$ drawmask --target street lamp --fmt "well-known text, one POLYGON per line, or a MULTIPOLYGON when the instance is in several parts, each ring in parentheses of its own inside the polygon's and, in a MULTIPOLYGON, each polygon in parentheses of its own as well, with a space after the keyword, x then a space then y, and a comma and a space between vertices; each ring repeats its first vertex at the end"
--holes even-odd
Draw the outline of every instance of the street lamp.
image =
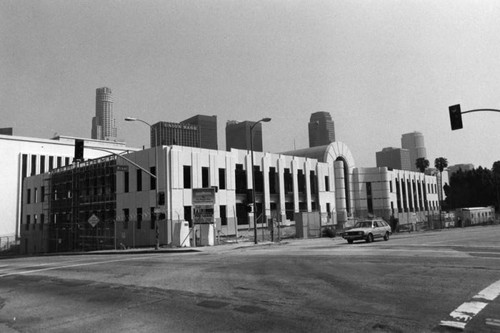
MULTIPOLYGON (((158 250, 159 248, 159 236, 158 215, 157 211, 158 207, 158 190, 159 192, 158 185, 159 187, 158 178, 159 171, 158 168, 158 164, 157 147, 154 147, 155 157, 155 176, 154 174, 155 182, 155 207, 154 211, 155 223, 155 249, 158 250)), ((154 130, 155 141, 158 141, 156 128, 155 128, 149 123, 141 119, 132 117, 127 117, 123 120, 128 121, 138 121, 143 123, 150 127, 150 130, 154 130)), ((150 143, 150 147, 153 148, 151 144, 150 143)))
POLYGON ((262 122, 270 122, 272 118, 263 118, 251 125, 250 130, 250 140, 251 158, 251 162, 252 184, 252 194, 253 208, 254 206, 253 213, 254 235, 254 243, 256 244, 258 243, 257 238, 257 229, 256 218, 255 213, 256 215, 255 185, 254 161, 253 137, 253 130, 256 125, 262 122))

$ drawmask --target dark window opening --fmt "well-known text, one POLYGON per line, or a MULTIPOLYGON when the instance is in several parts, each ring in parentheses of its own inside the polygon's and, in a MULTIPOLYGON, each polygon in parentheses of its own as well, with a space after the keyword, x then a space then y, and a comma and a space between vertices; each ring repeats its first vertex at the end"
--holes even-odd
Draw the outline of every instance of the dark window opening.
POLYGON ((309 180, 310 178, 310 186, 311 194, 316 194, 318 193, 317 178, 314 171, 310 171, 309 180))
POLYGON ((189 222, 189 227, 193 227, 192 218, 191 206, 184 206, 184 220, 189 222))
POLYGON ((226 170, 222 168, 220 168, 218 169, 219 177, 219 189, 226 189, 226 170))
POLYGON ((278 175, 276 172, 276 168, 274 167, 270 167, 269 170, 269 189, 271 194, 275 194, 277 193, 278 183, 278 175))
POLYGON ((221 205, 220 208, 220 218, 221 224, 222 226, 226 226, 228 224, 227 217, 226 207, 225 205, 221 205))
POLYGON ((237 225, 245 225, 249 224, 248 217, 247 206, 246 204, 238 203, 236 205, 236 209, 237 225))
POLYGON ((36 155, 32 155, 31 158, 31 174, 32 176, 36 174, 36 170, 37 162, 36 164, 37 158, 37 156, 36 155))
POLYGON ((298 192, 301 193, 305 193, 306 191, 306 179, 303 170, 298 170, 298 192))
POLYGON ((247 184, 246 173, 244 169, 242 164, 236 164, 235 169, 235 177, 236 193, 243 194, 241 193, 246 193, 247 189, 247 184))
POLYGON ((210 186, 209 183, 209 168, 207 167, 202 167, 202 187, 204 188, 208 188, 210 186))
POLYGON ((286 168, 284 170, 284 181, 285 193, 289 193, 293 192, 293 177, 291 173, 290 174, 290 169, 286 168))
POLYGON ((124 172, 124 192, 127 193, 129 192, 129 172, 127 171, 128 172, 124 172))
POLYGON ((137 171, 136 169, 136 189, 138 192, 142 191, 142 170, 138 169, 137 171))
POLYGON ((330 185, 329 176, 325 176, 325 191, 328 192, 330 191, 330 185))
MULTIPOLYGON (((150 188, 151 190, 155 190, 156 189, 156 185, 157 181, 156 177, 150 176, 150 188)), ((150 173, 156 176, 156 167, 150 167, 150 173)))
POLYGON ((191 166, 183 166, 183 187, 187 189, 190 188, 191 188, 191 166))
POLYGON ((124 218, 123 229, 128 229, 129 221, 130 216, 129 218, 130 212, 129 214, 129 209, 123 209, 124 218))
POLYGON ((259 166, 254 166, 254 170, 255 182, 255 189, 256 193, 263 193, 264 191, 264 185, 263 172, 261 171, 259 166))

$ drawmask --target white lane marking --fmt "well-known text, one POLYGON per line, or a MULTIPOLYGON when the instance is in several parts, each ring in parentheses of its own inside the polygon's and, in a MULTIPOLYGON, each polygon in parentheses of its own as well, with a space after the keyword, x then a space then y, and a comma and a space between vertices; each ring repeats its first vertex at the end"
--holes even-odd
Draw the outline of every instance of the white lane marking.
POLYGON ((479 302, 467 302, 460 305, 457 309, 450 313, 450 316, 454 318, 456 320, 467 322, 469 321, 485 307, 489 303, 479 302))
POLYGON ((500 280, 499 280, 481 291, 475 296, 473 298, 477 299, 478 298, 484 299, 489 301, 493 301, 494 299, 500 295, 500 280))
POLYGON ((477 301, 477 299, 488 301, 492 301, 496 299, 500 294, 500 280, 495 282, 486 288, 481 291, 476 295, 472 297, 473 301, 466 302, 461 305, 456 309, 450 313, 451 320, 444 320, 440 322, 440 326, 444 326, 448 327, 464 329, 465 327, 473 318, 476 315, 482 310, 490 303, 477 301))
POLYGON ((485 322, 488 325, 500 327, 500 321, 499 319, 495 319, 487 318, 485 322))
POLYGON ((158 255, 154 254, 149 256, 144 256, 130 257, 110 260, 100 261, 96 261, 84 263, 80 263, 68 265, 62 265, 51 267, 37 269, 25 271, 17 272, 13 272, 2 274, 0 274, 0 278, 3 277, 13 275, 23 275, 35 273, 52 270, 62 269, 66 268, 75 267, 104 264, 115 262, 132 260, 157 256, 158 255))

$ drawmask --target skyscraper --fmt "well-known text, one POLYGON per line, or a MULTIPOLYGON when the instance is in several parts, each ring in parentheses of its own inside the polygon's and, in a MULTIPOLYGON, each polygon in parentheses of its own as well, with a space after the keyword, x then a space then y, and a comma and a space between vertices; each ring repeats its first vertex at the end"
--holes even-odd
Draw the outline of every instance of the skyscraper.
POLYGON ((410 153, 408 149, 394 148, 392 147, 382 148, 382 151, 376 152, 376 167, 387 167, 391 169, 404 170, 411 170, 410 153))
POLYGON ((311 114, 309 125, 309 146, 312 147, 327 145, 335 141, 335 134, 334 123, 331 116, 329 112, 320 111, 311 114))
MULTIPOLYGON (((239 122, 235 121, 228 121, 226 125, 226 150, 229 151, 233 148, 237 149, 246 150, 250 150, 251 148, 250 128, 256 122, 248 121, 239 122)), ((253 140, 253 151, 263 151, 262 128, 262 123, 258 123, 252 130, 253 140)))
POLYGON ((199 147, 209 149, 218 150, 217 123, 217 116, 197 115, 180 122, 183 124, 187 124, 194 125, 198 127, 200 139, 200 143, 199 147))
POLYGON ((404 149, 408 149, 410 153, 410 157, 411 171, 418 171, 416 164, 416 160, 419 158, 427 158, 426 151, 423 134, 415 131, 415 132, 403 134, 401 140, 403 150, 404 149))
POLYGON ((113 104, 112 93, 111 88, 103 87, 96 89, 96 114, 92 121, 92 127, 91 138, 101 140, 116 141, 117 137, 117 131, 115 123, 115 119, 113 115, 113 104))
POLYGON ((160 145, 174 145, 192 147, 200 147, 200 132, 198 126, 189 124, 166 122, 162 121, 152 125, 151 134, 151 148, 160 145))

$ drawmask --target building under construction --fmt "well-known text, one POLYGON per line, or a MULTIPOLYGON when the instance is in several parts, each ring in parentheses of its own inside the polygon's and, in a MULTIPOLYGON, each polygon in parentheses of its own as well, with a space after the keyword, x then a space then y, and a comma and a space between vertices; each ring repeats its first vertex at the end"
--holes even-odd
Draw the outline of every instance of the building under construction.
POLYGON ((22 234, 24 234, 22 248, 26 252, 49 252, 84 251, 114 248, 115 229, 116 193, 116 178, 117 170, 116 155, 74 164, 54 170, 47 174, 26 179, 26 182, 43 182, 39 184, 24 184, 27 189, 24 200, 31 205, 26 205, 22 234))

